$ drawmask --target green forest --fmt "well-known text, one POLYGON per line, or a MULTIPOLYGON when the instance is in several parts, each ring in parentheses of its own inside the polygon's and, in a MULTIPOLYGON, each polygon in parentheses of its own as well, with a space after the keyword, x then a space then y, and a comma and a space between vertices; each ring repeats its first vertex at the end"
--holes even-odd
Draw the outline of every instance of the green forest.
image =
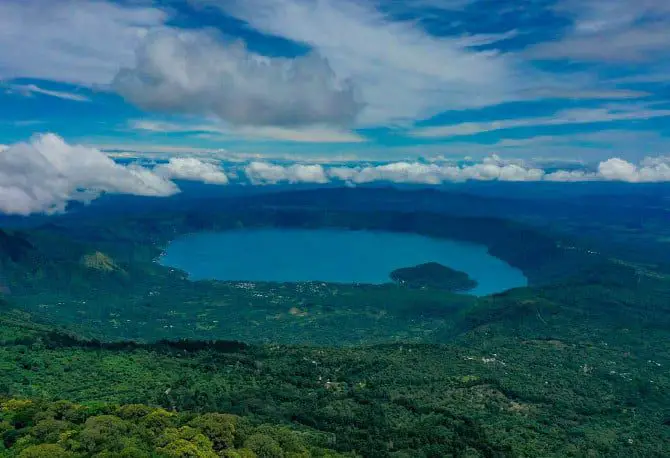
POLYGON ((456 292, 463 292, 468 291, 476 287, 478 283, 467 274, 450 268, 435 262, 430 262, 411 267, 400 268, 391 272, 390 277, 392 280, 406 287, 419 289, 426 288, 456 292))
POLYGON ((624 257, 595 253, 575 238, 562 237, 501 219, 456 217, 432 213, 374 213, 256 208, 192 213, 175 211, 141 216, 58 219, 36 228, 0 231, 0 288, 0 457, 307 457, 352 456, 375 457, 664 457, 670 454, 670 275, 664 265, 635 263, 624 257), (531 285, 480 299, 428 281, 415 288, 393 282, 381 285, 239 283, 189 280, 185 273, 155 263, 163 247, 179 234, 207 230, 264 227, 335 227, 409 232, 485 244, 490 252, 523 271, 531 285))

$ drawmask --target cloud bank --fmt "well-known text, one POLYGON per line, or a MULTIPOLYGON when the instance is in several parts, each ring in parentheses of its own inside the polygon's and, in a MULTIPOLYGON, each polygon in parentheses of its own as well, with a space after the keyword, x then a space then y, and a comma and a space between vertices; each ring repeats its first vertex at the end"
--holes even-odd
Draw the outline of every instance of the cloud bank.
POLYGON ((214 115, 225 121, 239 125, 294 126, 320 123, 335 125, 344 125, 352 123, 361 107, 349 82, 337 78, 326 59, 314 53, 292 59, 260 56, 249 51, 243 42, 226 43, 214 32, 167 30, 148 35, 137 52, 135 66, 123 69, 116 75, 112 87, 128 100, 146 110, 203 115, 214 115))
POLYGON ((325 166, 319 165, 292 165, 288 166, 258 162, 252 163, 243 170, 251 184, 302 183, 313 183, 344 182, 348 184, 362 184, 380 182, 432 185, 470 181, 536 182, 563 182, 612 181, 632 183, 647 183, 670 182, 670 157, 647 158, 638 165, 618 158, 613 158, 600 162, 594 169, 560 170, 546 171, 537 166, 526 165, 522 162, 506 161, 494 155, 478 163, 465 164, 409 162, 404 161, 375 165, 325 166))
POLYGON ((168 162, 155 165, 151 168, 140 165, 141 156, 124 157, 125 161, 135 158, 130 164, 120 164, 98 149, 67 143, 55 134, 44 134, 33 137, 30 141, 0 147, 0 213, 23 215, 38 213, 52 214, 64 211, 69 201, 88 202, 105 193, 166 197, 179 192, 179 187, 171 180, 187 180, 217 185, 226 185, 234 181, 254 185, 297 184, 340 184, 355 185, 379 182, 430 185, 471 181, 532 182, 566 182, 605 181, 635 183, 651 183, 670 182, 670 156, 648 157, 637 164, 618 158, 607 159, 590 168, 581 165, 577 168, 544 170, 540 165, 527 164, 519 160, 506 160, 494 155, 477 162, 449 162, 443 159, 432 162, 402 161, 379 164, 347 163, 342 165, 307 163, 273 163, 263 160, 228 165, 229 170, 224 170, 220 160, 181 156, 171 157, 168 162))
POLYGON ((324 184, 330 181, 323 166, 318 164, 302 165, 304 164, 295 164, 288 166, 278 165, 261 162, 252 162, 244 168, 244 172, 249 182, 255 185, 259 185, 285 183, 295 184, 300 183, 307 183, 324 184))
POLYGON ((156 174, 167 179, 172 179, 204 182, 202 183, 224 185, 229 183, 229 179, 223 169, 214 163, 204 162, 198 159, 190 157, 183 158, 179 157, 171 158, 167 164, 163 164, 156 166, 153 170, 156 174))
POLYGON ((136 166, 123 166, 115 162, 99 150, 65 143, 63 139, 53 134, 44 134, 33 138, 30 142, 13 144, 0 151, 0 212, 8 214, 28 215, 34 213, 50 213, 63 212, 68 201, 88 202, 104 192, 148 196, 169 196, 179 191, 175 184, 147 169, 136 166))

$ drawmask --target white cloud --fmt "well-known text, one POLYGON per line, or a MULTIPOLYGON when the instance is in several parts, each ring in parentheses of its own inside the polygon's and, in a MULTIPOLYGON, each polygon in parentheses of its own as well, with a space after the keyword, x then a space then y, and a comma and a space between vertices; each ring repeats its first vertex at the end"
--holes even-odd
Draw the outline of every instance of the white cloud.
POLYGON ((590 181, 614 181, 634 183, 670 182, 670 156, 647 157, 637 164, 616 157, 602 161, 593 169, 575 163, 570 169, 547 171, 519 160, 504 160, 494 154, 479 162, 457 163, 445 161, 431 163, 403 161, 375 165, 356 163, 345 166, 298 163, 283 165, 259 161, 232 167, 227 174, 218 161, 192 157, 176 157, 151 169, 136 164, 124 165, 115 162, 100 150, 80 145, 69 145, 53 133, 33 137, 30 142, 13 144, 0 149, 0 212, 11 214, 53 213, 63 211, 69 201, 88 202, 103 193, 114 193, 151 196, 168 196, 178 192, 178 187, 170 180, 179 179, 224 185, 244 177, 253 185, 341 182, 351 185, 378 182, 409 183, 430 185, 471 180, 482 181, 542 181, 565 182, 590 181))
POLYGON ((133 51, 148 31, 162 27, 168 15, 159 9, 100 0, 94 1, 62 0, 2 0, 0 6, 0 79, 33 78, 88 85, 107 85, 121 67, 133 63, 133 51))
POLYGON ((83 95, 70 92, 50 90, 45 89, 33 84, 24 85, 16 84, 12 84, 8 86, 10 91, 19 93, 25 96, 31 96, 34 94, 39 94, 79 102, 90 102, 90 98, 83 95))
POLYGON ((180 157, 178 158, 171 158, 167 164, 161 164, 155 167, 153 171, 160 176, 170 179, 197 181, 210 184, 215 184, 224 185, 230 182, 225 172, 217 164, 202 161, 196 158, 188 157, 180 157))
POLYGON ((670 116, 670 109, 651 109, 641 104, 622 105, 618 104, 611 104, 601 108, 586 108, 562 110, 551 116, 530 118, 510 119, 482 122, 474 122, 418 128, 408 131, 410 135, 419 138, 442 138, 475 135, 481 133, 516 128, 536 126, 550 126, 597 123, 632 120, 643 120, 670 116))
POLYGON ((196 133, 215 134, 204 138, 218 139, 223 138, 232 139, 237 138, 266 139, 302 143, 360 143, 368 141, 363 137, 355 132, 318 125, 292 128, 269 126, 225 126, 214 124, 183 124, 168 122, 148 120, 133 120, 129 123, 131 129, 136 130, 160 133, 196 133))
POLYGON ((339 169, 333 177, 358 184, 380 181, 388 181, 398 183, 411 183, 437 185, 446 182, 460 182, 469 180, 486 181, 496 180, 501 181, 538 181, 542 179, 545 171, 535 168, 528 168, 522 165, 506 163, 494 156, 486 159, 481 163, 460 166, 452 165, 427 164, 416 162, 399 162, 381 165, 369 166, 357 169, 348 176, 339 169))
POLYGON ((670 54, 668 47, 668 27, 670 27, 670 2, 663 0, 559 0, 554 7, 554 11, 573 20, 572 27, 565 36, 560 39, 539 44, 529 49, 528 57, 546 59, 570 59, 582 61, 628 62, 643 61, 656 61, 660 58, 667 58, 670 54))
POLYGON ((11 214, 51 213, 63 211, 68 201, 90 201, 103 192, 151 196, 169 196, 179 191, 176 185, 146 169, 135 166, 124 166, 116 163, 99 150, 77 145, 70 145, 54 134, 45 134, 33 138, 30 142, 12 144, 0 153, 0 212, 11 214))
POLYGON ((670 181, 670 157, 647 158, 638 165, 617 158, 613 158, 600 162, 594 170, 581 165, 581 169, 555 170, 548 172, 538 166, 527 165, 520 161, 506 161, 494 155, 476 163, 458 165, 402 161, 376 165, 352 164, 348 166, 283 165, 255 162, 245 168, 246 175, 251 184, 302 183, 310 183, 321 184, 333 181, 344 182, 351 185, 381 182, 432 185, 470 181, 538 182, 542 181, 559 182, 616 181, 634 183, 670 181))
POLYGON ((316 164, 307 165, 297 164, 286 166, 270 164, 265 162, 252 162, 244 168, 244 172, 248 180, 254 185, 275 184, 285 182, 294 184, 299 183, 314 183, 323 184, 329 181, 323 166, 316 164))
POLYGON ((338 76, 351 79, 359 90, 365 105, 359 121, 365 124, 405 122, 428 117, 448 109, 470 108, 494 104, 507 100, 533 77, 531 70, 526 72, 523 81, 517 78, 517 61, 506 55, 469 49, 458 37, 439 37, 429 34, 414 22, 393 21, 388 16, 374 8, 374 2, 363 2, 351 0, 323 0, 316 2, 297 0, 254 0, 232 1, 200 0, 200 3, 216 4, 229 13, 247 22, 259 31, 308 45, 326 58, 338 76))
POLYGON ((284 38, 310 47, 326 58, 337 75, 351 80, 365 105, 358 120, 361 125, 402 125, 421 119, 427 119, 441 112, 495 105, 503 102, 533 100, 547 98, 589 99, 623 99, 644 96, 643 92, 622 90, 605 85, 591 74, 564 73, 557 75, 534 68, 516 53, 477 49, 477 46, 494 44, 524 32, 515 30, 464 36, 451 35, 442 10, 459 9, 472 1, 422 0, 402 2, 339 0, 190 0, 197 4, 216 5, 227 13, 247 22, 253 28, 263 33, 284 38), (438 17, 444 27, 441 35, 432 34, 423 27, 423 18, 438 17))
POLYGON ((112 85, 122 96, 144 109, 201 115, 214 115, 233 124, 290 126, 320 123, 331 124, 347 124, 353 121, 360 108, 349 83, 336 77, 326 60, 314 53, 292 59, 263 57, 248 51, 242 42, 226 43, 212 32, 168 30, 148 35, 137 52, 135 66, 120 70, 112 85))
POLYGON ((670 162, 665 158, 647 159, 639 166, 618 158, 612 158, 602 162, 598 165, 598 173, 603 179, 611 181, 621 181, 634 183, 643 182, 665 182, 670 181, 670 162))
POLYGON ((129 121, 129 127, 134 130, 161 133, 175 133, 198 132, 204 132, 221 133, 226 132, 221 128, 213 125, 205 124, 180 124, 171 122, 148 120, 139 119, 129 121))
POLYGON ((342 166, 340 167, 331 167, 327 169, 327 175, 330 179, 334 179, 346 182, 353 182, 354 178, 358 176, 360 169, 359 167, 351 166, 342 166))
POLYGON ((149 144, 139 143, 116 143, 92 142, 87 144, 88 146, 105 151, 109 157, 123 158, 144 157, 159 158, 166 159, 172 156, 185 154, 201 156, 218 157, 227 154, 227 150, 221 149, 174 145, 165 145, 153 143, 149 144))
POLYGON ((544 180, 554 182, 574 182, 595 181, 599 179, 599 176, 595 173, 589 172, 582 170, 559 170, 545 175, 544 180))
POLYGON ((364 137, 354 132, 343 130, 333 129, 326 126, 310 126, 302 128, 288 128, 267 126, 261 127, 255 127, 247 126, 235 130, 234 133, 253 138, 261 138, 274 140, 304 143, 362 143, 367 141, 364 137))
POLYGON ((398 162, 383 165, 363 167, 348 181, 355 183, 366 183, 380 181, 389 181, 399 183, 409 183, 438 184, 442 182, 441 167, 433 164, 427 165, 427 164, 403 162, 398 162))

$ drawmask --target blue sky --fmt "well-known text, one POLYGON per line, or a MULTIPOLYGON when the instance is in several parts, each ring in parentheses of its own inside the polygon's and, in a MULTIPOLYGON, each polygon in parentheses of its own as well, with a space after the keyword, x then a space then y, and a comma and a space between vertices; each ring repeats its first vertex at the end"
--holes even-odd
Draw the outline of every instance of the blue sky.
POLYGON ((0 9, 0 144, 9 145, 49 131, 72 143, 140 153, 225 151, 247 157, 290 157, 319 160, 394 160, 438 157, 483 158, 495 153, 505 158, 594 163, 616 156, 630 161, 667 154, 670 146, 670 109, 668 77, 670 66, 670 2, 659 0, 187 0, 145 1, 3 0, 0 9))

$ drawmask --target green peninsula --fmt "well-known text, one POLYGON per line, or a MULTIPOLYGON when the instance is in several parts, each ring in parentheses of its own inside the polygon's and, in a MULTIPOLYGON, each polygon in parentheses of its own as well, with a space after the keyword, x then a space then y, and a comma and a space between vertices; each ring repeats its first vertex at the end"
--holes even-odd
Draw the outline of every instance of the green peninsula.
POLYGON ((416 266, 397 269, 391 272, 390 277, 393 281, 407 287, 416 289, 429 288, 446 290, 452 292, 461 292, 468 291, 476 287, 479 284, 466 273, 456 270, 435 262, 430 262, 421 264, 416 266))

